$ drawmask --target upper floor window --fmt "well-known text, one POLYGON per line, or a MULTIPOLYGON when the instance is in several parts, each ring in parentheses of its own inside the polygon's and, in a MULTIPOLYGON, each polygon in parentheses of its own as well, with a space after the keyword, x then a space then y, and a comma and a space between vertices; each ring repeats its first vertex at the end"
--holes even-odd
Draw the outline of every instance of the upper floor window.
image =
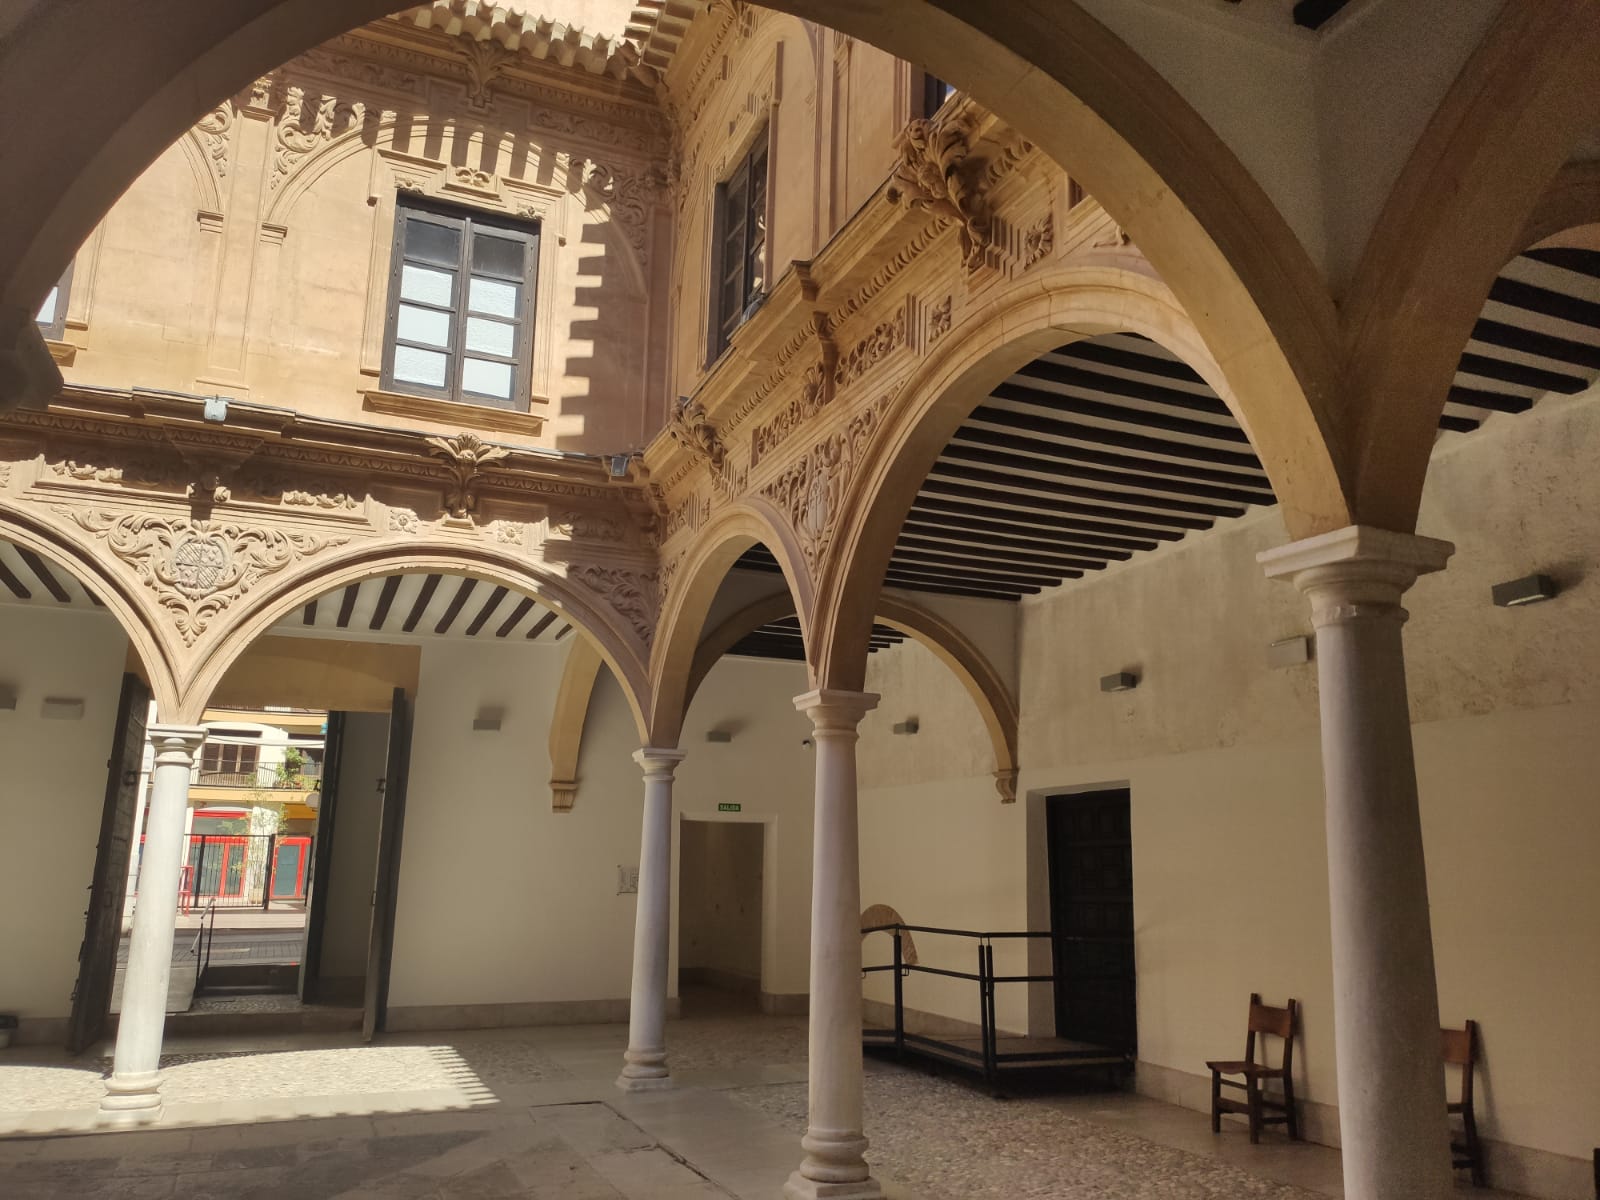
POLYGON ((721 353, 755 301, 762 295, 765 284, 766 218, 768 163, 768 133, 763 129, 749 151, 716 192, 715 228, 717 235, 712 313, 714 333, 713 357, 721 353))
POLYGON ((36 320, 42 335, 50 340, 59 341, 64 335, 68 296, 72 274, 72 267, 70 263, 58 282, 54 285, 37 315, 36 320))
POLYGON ((388 389, 460 402, 520 410, 529 408, 533 309, 538 247, 538 228, 476 212, 441 207, 403 198, 397 209, 382 385, 388 389))
POLYGON ((923 117, 930 117, 937 112, 955 91, 954 86, 930 73, 923 72, 923 117))
POLYGON ((259 759, 259 750, 258 746, 208 742, 202 747, 201 777, 219 774, 253 776, 257 770, 259 759))

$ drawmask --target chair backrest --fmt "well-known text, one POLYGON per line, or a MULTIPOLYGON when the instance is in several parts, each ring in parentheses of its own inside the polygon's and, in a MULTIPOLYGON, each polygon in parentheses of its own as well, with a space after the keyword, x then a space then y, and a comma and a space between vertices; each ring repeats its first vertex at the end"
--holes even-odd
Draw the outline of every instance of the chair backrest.
MULTIPOLYGON (((1285 1007, 1274 1007, 1263 1004, 1259 994, 1251 993, 1250 1000, 1247 1033, 1246 1059, 1254 1063, 1256 1039, 1258 1034, 1275 1036, 1282 1040, 1283 1046, 1282 1068, 1287 1071, 1291 1068, 1293 1040, 1298 1016, 1297 1000, 1289 999, 1285 1007)), ((1263 1060, 1266 1055, 1265 1045, 1263 1040, 1263 1060)), ((1263 1061, 1262 1066, 1272 1065, 1263 1061)))
POLYGON ((1440 1029, 1443 1062, 1449 1066, 1456 1066, 1462 1068, 1462 1103, 1471 1103, 1474 1070, 1478 1055, 1477 1023, 1468 1019, 1463 1029, 1440 1029))

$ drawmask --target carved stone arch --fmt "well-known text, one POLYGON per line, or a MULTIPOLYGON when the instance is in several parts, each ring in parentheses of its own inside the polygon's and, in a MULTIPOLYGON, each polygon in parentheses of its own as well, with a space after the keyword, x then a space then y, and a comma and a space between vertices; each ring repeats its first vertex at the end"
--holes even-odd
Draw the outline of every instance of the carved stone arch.
POLYGON ((1437 428, 1460 357, 1494 280, 1510 259, 1529 245, 1529 222, 1577 224, 1560 211, 1562 186, 1578 185, 1565 202, 1582 201, 1592 182, 1592 170, 1562 168, 1600 123, 1600 9, 1582 0, 1553 0, 1545 5, 1506 4, 1436 110, 1388 196, 1342 308, 1345 402, 1353 418, 1344 422, 1345 445, 1336 447, 1346 465, 1355 522, 1406 532, 1414 528, 1437 428))
POLYGON ((67 530, 49 525, 29 513, 0 507, 0 538, 29 550, 71 574, 76 581, 103 603, 127 635, 146 674, 161 720, 179 720, 186 699, 176 676, 176 649, 158 616, 131 582, 106 568, 104 556, 96 552, 96 547, 67 530))
POLYGON ((574 806, 579 783, 578 770, 589 705, 604 660, 589 640, 580 638, 574 640, 565 662, 552 717, 549 741, 552 805, 553 811, 570 811, 574 806))
POLYGON ((753 544, 765 544, 781 566, 792 610, 799 614, 802 633, 809 651, 814 589, 804 559, 784 518, 766 500, 747 498, 719 512, 700 530, 681 557, 663 569, 667 584, 651 665, 649 746, 675 747, 687 708, 694 661, 717 592, 739 556, 753 544))
MULTIPOLYGON (((189 130, 177 145, 189 167, 195 183, 197 210, 201 213, 219 217, 225 209, 218 163, 212 159, 202 132, 198 126, 189 130)), ((226 156, 226 143, 222 151, 226 156)), ((224 156, 221 165, 227 164, 224 156)))
MULTIPOLYGON (((969 638, 944 618, 904 596, 883 591, 875 602, 875 621, 898 629, 929 650, 952 672, 978 710, 994 751, 996 789, 1003 803, 1015 802, 1018 771, 1018 708, 1010 689, 993 665, 969 638)), ((733 614, 702 639, 692 667, 688 695, 690 700, 716 662, 744 636, 766 624, 794 613, 793 601, 786 595, 778 594, 757 600, 733 614)))
MULTIPOLYGON (((1518 242, 1518 252, 1544 244, 1556 244, 1553 240, 1570 231, 1600 223, 1600 160, 1566 163, 1547 189, 1524 228, 1518 242)), ((1589 246, 1592 239, 1584 238, 1584 245, 1589 246)))
MULTIPOLYGON (((437 572, 463 575, 515 590, 538 600, 570 622, 579 635, 587 639, 620 681, 642 737, 646 728, 647 673, 640 636, 608 600, 606 586, 586 586, 529 560, 481 547, 442 541, 410 540, 364 543, 331 552, 243 598, 219 623, 218 634, 203 644, 183 675, 185 707, 183 718, 198 720, 210 693, 229 668, 262 634, 313 599, 354 583, 400 572, 437 572)), ((585 569, 581 566, 570 569, 573 575, 585 569)))
MULTIPOLYGON (((1196 327, 1168 287, 1153 275, 1126 267, 1068 265, 1007 292, 939 340, 922 360, 879 423, 848 485, 821 571, 812 656, 820 686, 859 691, 862 685, 875 600, 898 532, 918 488, 950 437, 996 382, 1035 357, 1073 340, 1120 332, 1138 333, 1165 346, 1205 379, 1251 436, 1260 411, 1242 405, 1196 327)), ((1262 457, 1282 508, 1291 509, 1304 481, 1280 461, 1270 464, 1262 457)), ((1304 413, 1303 437, 1318 437, 1309 413, 1304 413)))
MULTIPOLYGON (((864 909, 861 915, 860 924, 863 930, 888 925, 906 925, 905 920, 894 907, 876 902, 864 909)), ((913 935, 910 931, 905 930, 901 932, 902 944, 902 963, 906 965, 916 965, 919 961, 913 935)))

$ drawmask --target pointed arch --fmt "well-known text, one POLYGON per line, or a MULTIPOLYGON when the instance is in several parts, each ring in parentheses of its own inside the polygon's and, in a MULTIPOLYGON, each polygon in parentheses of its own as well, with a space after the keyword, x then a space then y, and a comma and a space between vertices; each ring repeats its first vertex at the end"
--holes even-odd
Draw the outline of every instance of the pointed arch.
POLYGON ((303 569, 240 601, 224 626, 194 658, 182 680, 184 708, 180 719, 199 719, 211 691, 229 668, 261 634, 313 599, 354 583, 400 572, 435 572, 461 575, 512 588, 558 612, 590 644, 618 678, 642 736, 645 730, 646 669, 634 631, 623 626, 620 617, 591 593, 534 561, 482 547, 446 542, 421 540, 358 545, 312 561, 303 569))

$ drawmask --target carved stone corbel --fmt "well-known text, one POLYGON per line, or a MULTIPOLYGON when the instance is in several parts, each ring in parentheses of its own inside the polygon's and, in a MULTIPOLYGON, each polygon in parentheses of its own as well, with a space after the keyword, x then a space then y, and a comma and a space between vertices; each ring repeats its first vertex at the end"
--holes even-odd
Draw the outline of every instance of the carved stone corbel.
POLYGON ((446 491, 443 505, 447 514, 453 519, 470 521, 477 506, 475 484, 487 464, 506 458, 510 453, 509 449, 486 442, 473 433, 465 432, 452 436, 431 436, 426 439, 432 453, 444 459, 453 477, 453 485, 446 491))
POLYGON ((892 203, 924 209, 959 226, 964 264, 970 270, 982 264, 993 239, 991 222, 979 177, 965 167, 971 153, 972 132, 961 119, 914 119, 897 137, 894 145, 899 157, 886 195, 892 203))

